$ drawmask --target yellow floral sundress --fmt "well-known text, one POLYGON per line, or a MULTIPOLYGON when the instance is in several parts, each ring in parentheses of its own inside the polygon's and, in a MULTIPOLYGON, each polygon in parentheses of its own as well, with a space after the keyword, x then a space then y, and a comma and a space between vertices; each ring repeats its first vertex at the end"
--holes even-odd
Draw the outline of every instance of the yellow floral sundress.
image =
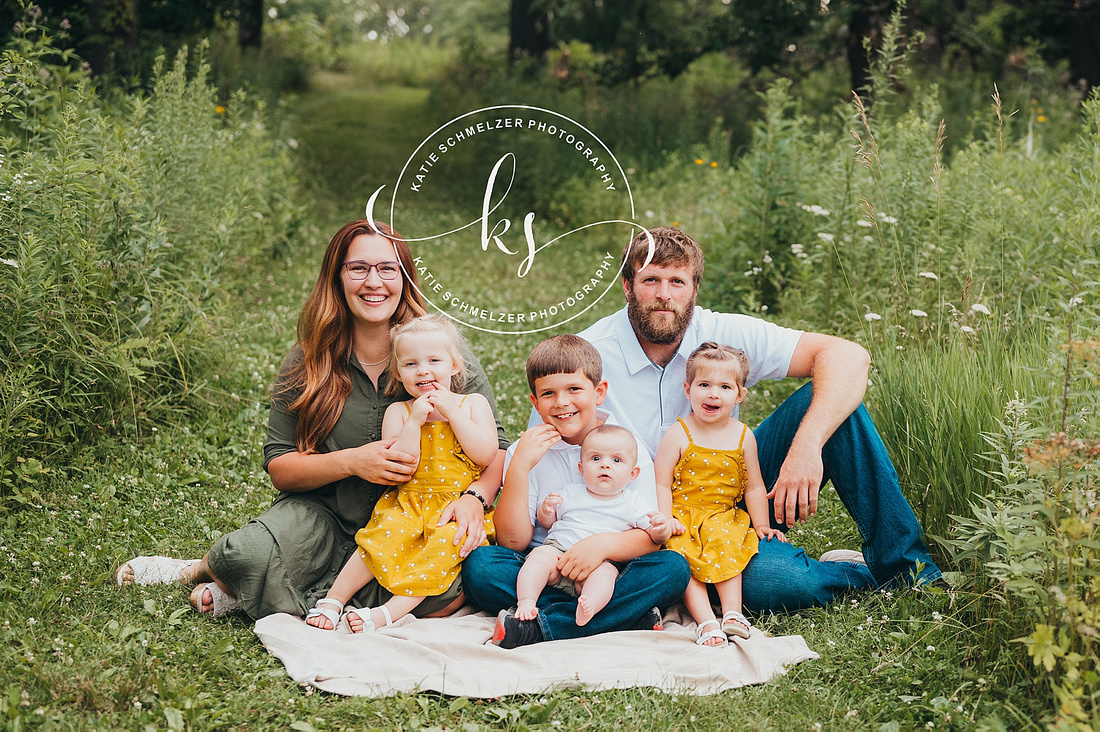
POLYGON ((715 450, 695 445, 685 422, 678 419, 690 443, 675 468, 672 488, 673 514, 685 527, 686 533, 671 537, 666 546, 687 558, 693 578, 706 583, 718 583, 739 575, 758 550, 758 540, 747 513, 736 505, 743 495, 747 472, 742 448, 747 428, 743 428, 738 448, 730 450, 715 450))
MULTIPOLYGON (((420 436, 421 456, 416 472, 410 480, 385 494, 378 500, 368 525, 355 534, 360 556, 370 568, 381 585, 395 595, 432 596, 445 592, 457 577, 461 560, 454 542, 457 525, 452 521, 440 527, 435 526, 442 511, 478 478, 482 469, 466 457, 448 421, 429 421, 422 426, 420 436)), ((485 517, 485 528, 490 539, 494 536, 492 516, 489 511, 485 517)))

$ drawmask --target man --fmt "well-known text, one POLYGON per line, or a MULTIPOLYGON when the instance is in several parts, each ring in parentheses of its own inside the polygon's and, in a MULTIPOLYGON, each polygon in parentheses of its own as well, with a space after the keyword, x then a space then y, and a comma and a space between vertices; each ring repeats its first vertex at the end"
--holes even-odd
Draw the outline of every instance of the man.
POLYGON ((863 552, 828 552, 819 563, 789 544, 761 541, 760 552, 744 573, 744 606, 750 610, 793 610, 827 603, 849 590, 935 582, 942 576, 928 554, 917 519, 901 492, 895 469, 862 401, 868 378, 869 356, 863 347, 840 338, 784 328, 750 316, 716 313, 694 305, 705 265, 699 245, 677 228, 658 227, 649 232, 655 242, 651 261, 642 268, 649 252, 645 231, 636 236, 623 253, 622 283, 628 306, 579 333, 600 351, 609 388, 605 403, 625 427, 637 434, 653 456, 665 430, 691 410, 684 389, 686 357, 703 341, 711 340, 744 349, 750 360, 749 386, 765 378, 812 378, 754 430, 759 448, 762 474, 771 499, 773 527, 779 528, 808 520, 817 510, 819 489, 830 479, 863 537, 863 552))

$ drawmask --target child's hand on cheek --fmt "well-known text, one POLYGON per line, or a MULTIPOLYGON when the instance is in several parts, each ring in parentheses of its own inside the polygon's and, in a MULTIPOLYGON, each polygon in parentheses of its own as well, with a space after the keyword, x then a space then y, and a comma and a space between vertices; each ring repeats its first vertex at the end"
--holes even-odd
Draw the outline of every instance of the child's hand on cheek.
POLYGON ((512 457, 512 463, 524 467, 529 470, 537 464, 552 446, 561 440, 561 436, 555 428, 544 423, 527 430, 521 436, 512 457))
POLYGON ((425 423, 428 417, 434 409, 433 405, 429 399, 429 395, 425 394, 415 399, 412 406, 410 419, 421 425, 425 423))
POLYGON ((443 388, 435 390, 424 395, 425 397, 439 414, 446 419, 450 420, 454 418, 455 412, 459 408, 458 404, 458 400, 453 393, 443 388))

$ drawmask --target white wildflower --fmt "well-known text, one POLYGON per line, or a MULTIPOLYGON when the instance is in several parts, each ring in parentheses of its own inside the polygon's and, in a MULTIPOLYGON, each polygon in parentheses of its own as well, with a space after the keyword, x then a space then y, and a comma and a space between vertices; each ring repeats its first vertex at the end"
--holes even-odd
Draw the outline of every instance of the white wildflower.
POLYGON ((0 264, 4 264, 13 268, 19 268, 18 263, 14 260, 4 258, 0 258, 0 264))
POLYGON ((927 651, 935 651, 935 647, 932 645, 928 645, 926 648, 927 651))
POLYGON ((986 305, 979 303, 975 303, 971 305, 970 310, 974 312, 980 313, 986 315, 990 315, 991 313, 990 309, 986 305))
POLYGON ((931 280, 939 280, 938 276, 934 273, 929 271, 925 271, 923 272, 919 272, 917 276, 931 280))
POLYGON ((925 311, 918 309, 912 309, 908 312, 915 317, 922 318, 927 317, 927 313, 925 311))
POLYGON ((773 261, 769 254, 765 254, 762 260, 764 264, 769 264, 773 261))
POLYGON ((819 238, 826 242, 832 242, 835 237, 832 233, 820 232, 816 234, 819 238))
POLYGON ((882 319, 882 316, 873 312, 869 312, 864 315, 864 319, 869 322, 877 321, 882 319))
POLYGON ((972 327, 966 326, 965 325, 960 327, 960 331, 964 333, 971 334, 975 332, 972 327))
POLYGON ((869 228, 874 226, 873 222, 867 219, 859 219, 855 222, 857 226, 865 227, 869 228))
POLYGON ((646 210, 644 215, 648 218, 652 218, 656 215, 655 214, 652 210, 646 210))
POLYGON ((877 215, 879 219, 885 223, 889 224, 893 224, 897 223, 897 219, 895 217, 889 216, 882 212, 878 212, 877 215))

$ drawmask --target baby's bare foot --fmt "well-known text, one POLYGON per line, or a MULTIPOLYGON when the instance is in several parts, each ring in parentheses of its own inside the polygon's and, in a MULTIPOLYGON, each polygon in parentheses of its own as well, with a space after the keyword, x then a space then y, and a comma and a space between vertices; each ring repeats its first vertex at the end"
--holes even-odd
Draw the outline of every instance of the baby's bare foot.
POLYGON ((517 609, 514 615, 517 620, 532 620, 536 618, 538 614, 538 610, 534 600, 520 600, 517 605, 517 609))
POLYGON ((579 627, 587 624, 598 611, 594 609, 590 600, 584 594, 578 597, 576 617, 576 623, 579 627))

